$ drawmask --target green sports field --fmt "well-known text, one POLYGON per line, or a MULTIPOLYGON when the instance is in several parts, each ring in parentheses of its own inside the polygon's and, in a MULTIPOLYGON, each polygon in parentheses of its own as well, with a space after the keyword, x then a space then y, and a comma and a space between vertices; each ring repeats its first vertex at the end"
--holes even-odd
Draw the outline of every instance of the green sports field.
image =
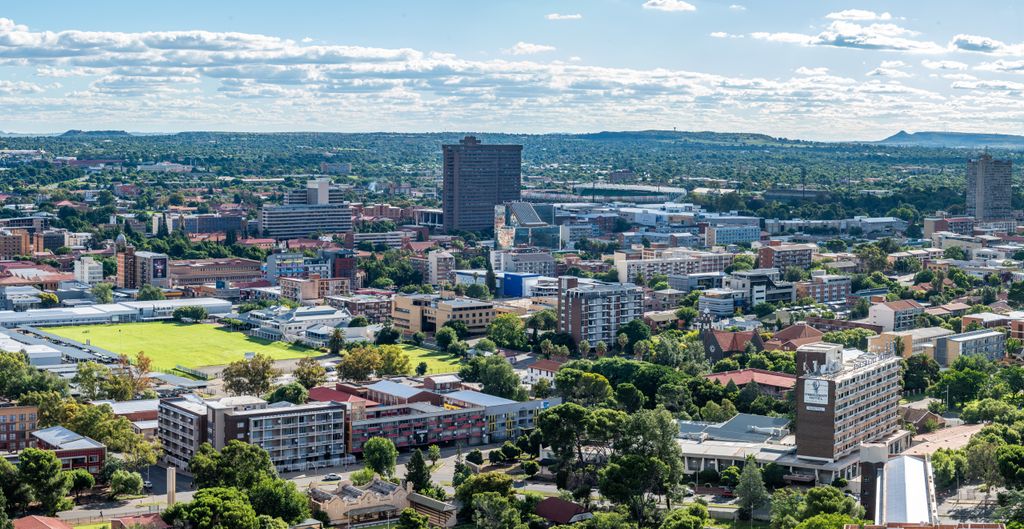
POLYGON ((164 371, 174 369, 178 364, 192 368, 225 364, 244 358, 245 353, 250 352, 265 354, 276 360, 299 358, 320 353, 314 350, 281 342, 270 342, 249 337, 241 332, 229 331, 210 324, 182 324, 167 322, 145 322, 139 323, 81 326, 47 327, 45 331, 84 343, 88 340, 93 345, 117 353, 132 356, 141 351, 151 358, 155 369, 164 371))
POLYGON ((458 358, 443 352, 428 349, 408 344, 404 344, 400 346, 409 354, 410 363, 413 369, 421 362, 427 362, 427 374, 457 373, 459 369, 459 360, 458 358))

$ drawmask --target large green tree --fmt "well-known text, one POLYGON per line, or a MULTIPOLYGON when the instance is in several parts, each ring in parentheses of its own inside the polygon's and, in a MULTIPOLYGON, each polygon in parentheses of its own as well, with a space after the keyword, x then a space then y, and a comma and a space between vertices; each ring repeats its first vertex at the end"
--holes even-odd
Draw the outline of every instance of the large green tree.
POLYGON ((256 512, 244 492, 234 488, 214 487, 212 488, 201 488, 195 494, 191 502, 177 504, 169 508, 163 513, 162 518, 174 527, 187 527, 191 529, 260 529, 256 512))
POLYGON ((231 363, 222 372, 225 390, 233 395, 263 395, 270 391, 273 379, 281 373, 275 368, 273 361, 269 356, 261 353, 256 353, 252 358, 239 360, 231 363))
POLYGON ((382 476, 392 476, 394 473, 398 452, 393 442, 389 439, 381 437, 373 437, 366 441, 363 446, 363 454, 366 466, 382 476))
POLYGON ((264 515, 279 518, 290 524, 295 524, 310 517, 309 499, 303 491, 298 490, 294 482, 278 478, 265 478, 248 491, 249 500, 257 515, 264 515))
POLYGON ((189 469, 193 476, 193 482, 197 488, 231 487, 246 491, 265 479, 277 477, 276 470, 267 452, 261 447, 236 440, 232 440, 219 452, 208 443, 202 444, 190 463, 189 469))
POLYGON ((34 448, 26 448, 19 455, 17 478, 26 484, 43 511, 51 515, 70 506, 70 502, 66 498, 70 490, 72 483, 70 476, 61 470, 62 463, 53 452, 34 448))

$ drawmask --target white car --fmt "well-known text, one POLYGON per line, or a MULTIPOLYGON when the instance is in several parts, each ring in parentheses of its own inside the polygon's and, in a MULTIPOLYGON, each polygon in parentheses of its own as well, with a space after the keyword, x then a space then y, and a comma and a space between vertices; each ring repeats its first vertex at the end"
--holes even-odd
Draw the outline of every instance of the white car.
POLYGON ((323 479, 325 481, 333 481, 342 480, 341 476, 335 473, 332 473, 325 475, 323 479))

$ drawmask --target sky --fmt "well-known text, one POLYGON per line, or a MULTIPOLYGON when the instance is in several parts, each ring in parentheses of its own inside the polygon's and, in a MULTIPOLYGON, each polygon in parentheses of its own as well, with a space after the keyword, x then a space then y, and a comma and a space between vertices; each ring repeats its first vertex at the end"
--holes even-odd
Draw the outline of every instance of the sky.
POLYGON ((260 1, 35 1, 0 3, 0 132, 47 133, 73 129, 112 129, 142 132, 173 132, 182 130, 396 132, 463 131, 529 133, 661 129, 751 132, 815 140, 877 140, 904 129, 1024 134, 1024 3, 1014 0, 959 1, 693 0, 260 1))

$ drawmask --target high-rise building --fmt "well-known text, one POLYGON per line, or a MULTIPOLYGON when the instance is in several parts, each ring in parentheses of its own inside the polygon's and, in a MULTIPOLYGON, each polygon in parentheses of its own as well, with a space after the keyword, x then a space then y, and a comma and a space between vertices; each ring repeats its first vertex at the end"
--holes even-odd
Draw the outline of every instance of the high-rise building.
POLYGON ((978 222, 986 222, 1013 219, 1013 215, 1011 203, 1012 164, 1011 160, 996 160, 986 153, 977 158, 968 161, 966 184, 966 215, 974 217, 978 222))
POLYGON ((117 266, 116 287, 127 289, 138 289, 145 285, 150 284, 160 288, 169 288, 170 284, 168 266, 168 258, 167 254, 145 251, 136 251, 134 246, 125 244, 119 235, 117 258, 117 266))
POLYGON ((89 256, 83 256, 74 262, 74 276, 76 281, 92 285, 102 282, 104 277, 102 263, 89 256))
POLYGON ((30 243, 30 238, 28 234, 25 230, 17 229, 11 229, 9 230, 0 230, 0 259, 12 259, 18 256, 24 256, 29 254, 31 250, 30 243))
POLYGON ((620 327, 631 321, 641 318, 643 314, 643 289, 630 283, 609 283, 563 275, 559 280, 558 314, 559 322, 558 327, 559 331, 572 335, 576 343, 586 339, 592 346, 602 341, 610 347, 615 344, 620 327))
POLYGON ((478 231, 493 228, 495 206, 506 202, 519 201, 521 194, 521 145, 482 145, 474 136, 467 136, 457 144, 442 145, 443 157, 443 225, 446 232, 461 231, 478 231))
POLYGON ((783 271, 788 268, 793 267, 805 269, 811 265, 816 246, 808 244, 780 244, 778 245, 761 247, 758 252, 758 264, 760 268, 775 268, 783 271))
POLYGON ((339 188, 331 185, 329 179, 316 179, 308 182, 305 189, 290 191, 285 197, 285 205, 265 206, 260 211, 260 228, 266 235, 279 239, 284 239, 308 237, 318 233, 334 233, 352 231, 352 212, 350 207, 344 200, 343 191, 339 188))
POLYGON ((885 443, 890 454, 898 453, 909 446, 910 432, 902 431, 898 406, 901 395, 900 357, 896 355, 868 353, 853 349, 844 349, 842 345, 821 342, 800 346, 796 352, 797 384, 797 428, 796 440, 798 457, 817 460, 834 461, 855 453, 863 443, 885 443))

